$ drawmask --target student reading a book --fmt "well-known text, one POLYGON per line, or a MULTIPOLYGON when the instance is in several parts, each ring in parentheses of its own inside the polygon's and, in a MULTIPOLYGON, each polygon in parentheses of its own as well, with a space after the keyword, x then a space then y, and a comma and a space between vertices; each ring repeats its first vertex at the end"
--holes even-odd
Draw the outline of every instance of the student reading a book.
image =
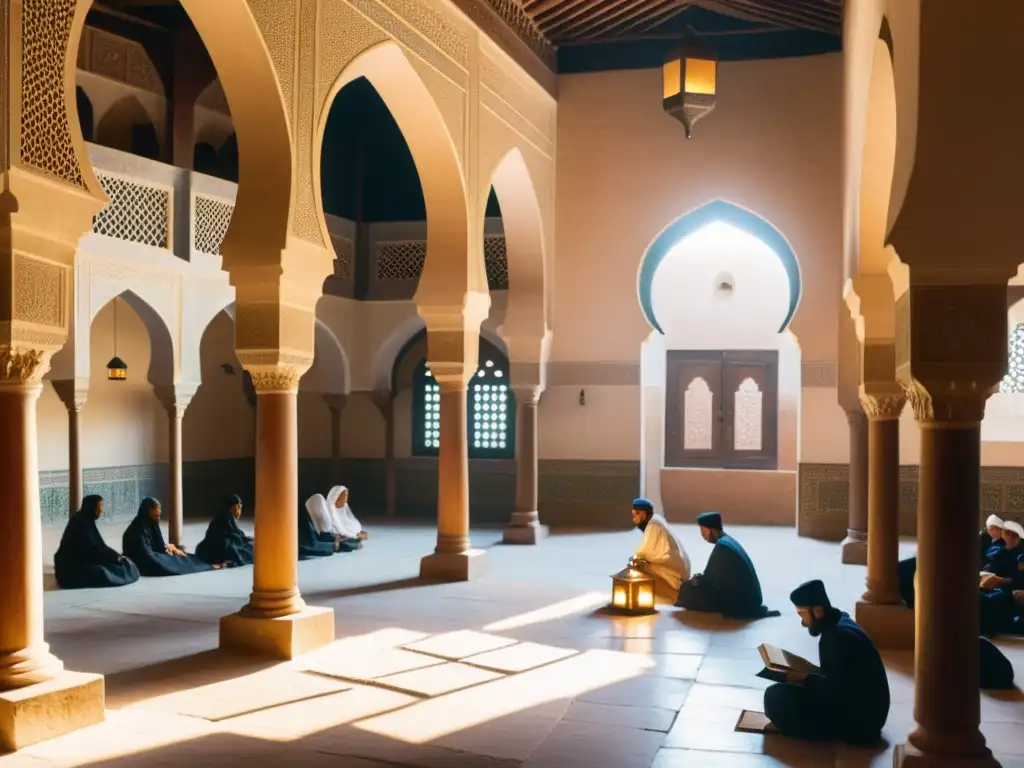
POLYGON ((681 543, 672 531, 664 517, 655 514, 653 505, 648 499, 638 498, 632 502, 632 517, 634 525, 643 533, 643 538, 633 557, 633 561, 642 570, 655 579, 655 597, 659 602, 672 603, 677 599, 681 585, 690 575, 690 561, 681 543))
POLYGON ((693 611, 716 612, 730 618, 756 619, 779 615, 778 611, 769 611, 762 603, 762 591, 754 565, 742 546, 731 536, 724 532, 721 514, 707 511, 696 518, 703 538, 714 546, 703 574, 698 574, 682 585, 676 605, 693 611))
POLYGON ((780 733, 793 737, 814 740, 840 740, 854 744, 870 745, 878 741, 889 712, 890 696, 886 672, 879 653, 868 635, 845 613, 833 607, 820 579, 801 584, 790 596, 804 627, 819 640, 820 669, 809 673, 793 669, 786 673, 787 682, 774 685, 766 689, 764 699, 765 713, 780 733))

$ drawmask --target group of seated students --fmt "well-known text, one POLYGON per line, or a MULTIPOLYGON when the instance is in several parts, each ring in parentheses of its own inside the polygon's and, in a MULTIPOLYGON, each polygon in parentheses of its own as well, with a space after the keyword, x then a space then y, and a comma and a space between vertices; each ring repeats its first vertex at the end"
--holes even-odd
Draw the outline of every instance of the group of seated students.
MULTIPOLYGON (((980 560, 979 578, 980 622, 979 633, 987 638, 1002 634, 1024 635, 1024 525, 1014 520, 1003 521, 995 515, 990 515, 979 535, 978 547, 980 560)), ((901 597, 908 607, 913 608, 915 604, 917 557, 900 561, 899 572, 901 597)))
MULTIPOLYGON (((832 605, 822 580, 811 580, 792 591, 790 598, 805 629, 819 640, 819 664, 813 672, 790 671, 764 692, 764 708, 773 732, 806 740, 838 740, 862 746, 878 743, 890 709, 890 693, 884 663, 873 641, 852 617, 832 605)), ((676 592, 675 605, 691 611, 719 613, 728 618, 753 619, 780 616, 763 605, 761 586, 751 559, 735 539, 724 532, 721 514, 712 511, 696 517, 703 538, 714 546, 704 573, 690 577, 690 562, 683 547, 663 516, 655 514, 652 503, 645 499, 635 499, 632 506, 633 524, 645 534, 630 563, 655 578, 656 602, 664 602, 676 592)), ((981 688, 1012 688, 1014 673, 1010 661, 989 641, 980 637, 981 688)), ((1020 534, 1013 526, 1000 524, 1003 546, 1011 551, 1020 547, 1020 534), (1018 535, 1006 539, 1006 530, 1018 535)), ((1000 538, 994 530, 989 532, 993 540, 1000 538)), ((1011 556, 1003 554, 997 565, 1011 556)), ((1015 568, 1019 555, 1012 555, 1015 568)))
POLYGON ((656 602, 668 602, 689 610, 720 613, 726 617, 740 619, 756 619, 779 615, 778 611, 771 611, 762 604, 762 590, 753 562, 736 539, 724 532, 722 517, 718 512, 707 512, 696 518, 702 537, 713 547, 704 573, 691 576, 690 560, 682 544, 671 529, 664 517, 655 513, 652 503, 645 498, 634 499, 632 508, 633 524, 645 535, 630 562, 654 578, 656 602))
MULTIPOLYGON (((116 587, 135 583, 141 576, 158 577, 188 574, 247 565, 254 563, 254 541, 237 525, 242 512, 242 499, 234 494, 228 496, 209 524, 205 536, 192 555, 182 547, 165 541, 160 527, 161 505, 155 498, 147 497, 142 500, 136 516, 124 531, 120 553, 107 545, 96 524, 104 511, 104 499, 97 495, 87 496, 66 527, 54 559, 56 581, 61 589, 78 589, 116 587)), ((348 505, 348 491, 343 485, 331 489, 327 501, 320 493, 311 498, 299 515, 298 557, 302 560, 360 548, 367 537, 348 505)))
POLYGON ((326 499, 318 493, 309 498, 299 513, 299 560, 306 560, 324 557, 343 552, 351 552, 361 548, 368 535, 354 515, 349 505, 349 490, 344 486, 335 486, 330 490, 326 499))

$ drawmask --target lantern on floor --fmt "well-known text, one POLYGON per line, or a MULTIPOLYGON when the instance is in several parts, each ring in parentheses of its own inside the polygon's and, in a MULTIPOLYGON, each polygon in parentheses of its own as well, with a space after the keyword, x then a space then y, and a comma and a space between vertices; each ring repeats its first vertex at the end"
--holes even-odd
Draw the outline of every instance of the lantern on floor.
POLYGON ((663 106, 666 112, 675 117, 683 124, 687 139, 691 138, 694 124, 713 110, 716 102, 717 59, 713 49, 695 37, 685 38, 680 46, 671 52, 663 67, 663 106))
POLYGON ((125 381, 127 378, 127 365, 117 354, 117 311, 118 299, 115 297, 113 308, 114 315, 113 322, 113 349, 114 355, 107 365, 108 375, 108 380, 115 381, 125 381))
POLYGON ((612 601, 607 608, 615 612, 635 615, 647 614, 655 612, 654 593, 655 582, 653 578, 637 568, 635 563, 632 559, 625 569, 612 576, 613 587, 612 601))

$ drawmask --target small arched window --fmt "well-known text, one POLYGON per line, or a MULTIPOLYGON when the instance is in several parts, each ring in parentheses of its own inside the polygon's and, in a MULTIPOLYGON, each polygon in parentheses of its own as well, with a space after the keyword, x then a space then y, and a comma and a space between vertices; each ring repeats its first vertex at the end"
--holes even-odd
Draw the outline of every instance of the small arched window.
POLYGON ((1024 393, 1024 324, 1017 324, 1009 335, 1009 342, 1007 372, 999 388, 1000 392, 1008 394, 1019 394, 1024 393))
MULTIPOLYGON (((509 367, 507 358, 493 344, 481 339, 477 372, 468 384, 467 411, 468 451, 470 458, 487 458, 506 459, 515 457, 515 401, 509 385, 509 367)), ((416 367, 413 379, 413 454, 419 456, 436 456, 440 445, 440 389, 425 358, 416 367)))

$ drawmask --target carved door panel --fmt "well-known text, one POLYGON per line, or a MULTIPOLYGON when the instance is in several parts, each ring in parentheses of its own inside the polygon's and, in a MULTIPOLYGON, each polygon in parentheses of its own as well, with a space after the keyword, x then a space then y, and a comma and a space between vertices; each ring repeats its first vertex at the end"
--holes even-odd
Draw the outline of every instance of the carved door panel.
POLYGON ((720 352, 669 351, 667 359, 665 446, 665 466, 712 467, 721 466, 723 445, 722 436, 723 415, 721 394, 722 388, 722 358, 720 352))
POLYGON ((724 405, 723 432, 724 454, 727 468, 777 469, 778 373, 777 351, 751 351, 741 352, 725 351, 723 355, 723 388, 722 397, 724 405))
POLYGON ((777 410, 778 394, 777 351, 712 351, 671 351, 667 353, 665 444, 665 465, 671 467, 773 469, 777 468, 777 410))

